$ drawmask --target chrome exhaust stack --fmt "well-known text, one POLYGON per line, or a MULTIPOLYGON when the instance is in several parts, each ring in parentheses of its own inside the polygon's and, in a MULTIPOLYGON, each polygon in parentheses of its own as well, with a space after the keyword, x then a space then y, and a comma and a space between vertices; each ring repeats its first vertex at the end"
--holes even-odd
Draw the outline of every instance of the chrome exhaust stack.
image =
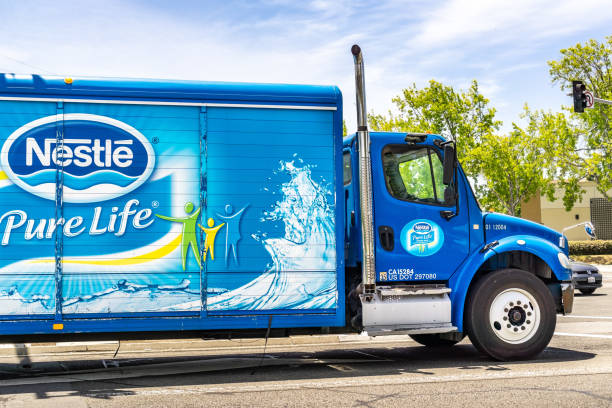
POLYGON ((359 176, 362 246, 363 259, 362 270, 363 293, 367 297, 375 292, 376 286, 374 236, 373 213, 372 182, 372 177, 370 153, 370 137, 367 125, 367 115, 365 89, 365 82, 363 56, 360 47, 355 44, 351 49, 354 58, 357 114, 359 159, 359 176))

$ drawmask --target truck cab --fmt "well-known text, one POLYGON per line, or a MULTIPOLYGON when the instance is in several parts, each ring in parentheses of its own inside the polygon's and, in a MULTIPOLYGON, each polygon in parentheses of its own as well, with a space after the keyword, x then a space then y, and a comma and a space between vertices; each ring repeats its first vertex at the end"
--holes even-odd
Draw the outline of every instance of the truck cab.
POLYGON ((347 287, 353 299, 360 298, 349 306, 353 325, 377 335, 405 332, 426 345, 452 345, 467 335, 480 350, 498 359, 528 358, 542 350, 553 335, 557 313, 570 313, 572 306, 573 293, 567 248, 561 234, 541 225, 514 217, 482 211, 463 170, 457 162, 453 144, 438 135, 377 132, 369 132, 372 186, 375 275, 374 290, 366 291, 363 266, 359 173, 359 144, 357 135, 346 136, 343 141, 345 217, 345 263, 347 267, 347 287))

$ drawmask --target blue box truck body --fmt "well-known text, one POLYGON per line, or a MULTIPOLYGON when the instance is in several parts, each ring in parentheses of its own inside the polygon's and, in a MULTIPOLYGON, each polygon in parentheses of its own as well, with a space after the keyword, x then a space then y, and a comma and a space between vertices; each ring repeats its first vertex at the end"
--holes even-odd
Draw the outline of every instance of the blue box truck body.
POLYGON ((344 325, 343 254, 343 215, 341 160, 342 133, 342 99, 336 87, 175 82, 154 82, 75 79, 70 85, 62 79, 34 77, 22 79, 6 75, 0 78, 0 134, 2 172, 0 176, 0 333, 5 334, 61 332, 154 330, 233 329, 266 327, 270 314, 275 327, 334 326, 344 325))

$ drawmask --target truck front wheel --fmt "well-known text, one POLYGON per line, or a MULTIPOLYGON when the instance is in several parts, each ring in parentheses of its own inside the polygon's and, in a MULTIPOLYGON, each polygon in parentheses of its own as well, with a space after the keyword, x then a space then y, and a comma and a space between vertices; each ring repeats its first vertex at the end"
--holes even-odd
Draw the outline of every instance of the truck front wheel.
POLYGON ((470 294, 466 307, 465 322, 469 338, 478 350, 498 360, 515 360, 526 359, 536 356, 547 346, 554 332, 556 321, 556 309, 551 293, 544 283, 532 273, 517 269, 504 269, 486 275, 476 283, 470 294))

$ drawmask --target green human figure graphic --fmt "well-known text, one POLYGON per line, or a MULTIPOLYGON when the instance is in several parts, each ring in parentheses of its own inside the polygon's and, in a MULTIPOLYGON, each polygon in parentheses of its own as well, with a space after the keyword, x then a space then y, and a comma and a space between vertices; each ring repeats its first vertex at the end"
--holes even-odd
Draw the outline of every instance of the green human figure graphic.
MULTIPOLYGON (((201 268, 200 256, 198 247, 196 231, 197 220, 200 213, 199 207, 193 214, 183 218, 177 218, 154 214, 159 218, 175 222, 179 222, 183 224, 181 242, 182 262, 183 270, 186 270, 186 262, 189 245, 191 247, 197 262, 201 268)), ((184 207, 185 213, 190 214, 194 209, 194 204, 191 202, 187 202, 184 207)))
POLYGON ((214 246, 216 235, 221 227, 225 226, 225 223, 220 224, 214 228, 214 221, 211 217, 206 221, 209 228, 205 228, 199 224, 197 225, 206 233, 206 237, 204 243, 205 261, 207 258, 208 251, 210 248, 211 260, 214 260, 214 246))

